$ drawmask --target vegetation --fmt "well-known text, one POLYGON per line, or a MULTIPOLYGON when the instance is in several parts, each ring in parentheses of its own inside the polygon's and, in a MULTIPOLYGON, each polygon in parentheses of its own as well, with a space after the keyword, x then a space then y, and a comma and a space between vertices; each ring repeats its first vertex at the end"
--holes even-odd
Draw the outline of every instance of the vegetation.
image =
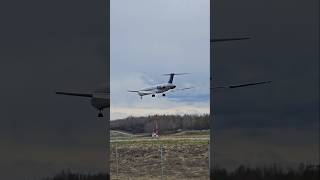
POLYGON ((107 175, 106 173, 90 174, 88 174, 74 173, 68 170, 69 171, 63 171, 60 173, 51 178, 45 178, 42 180, 105 180, 110 179, 107 175))
POLYGON ((256 168, 251 168, 243 166, 239 166, 238 168, 231 172, 229 172, 225 169, 218 168, 214 169, 214 179, 233 180, 244 180, 242 179, 251 180, 314 180, 319 179, 320 172, 319 169, 320 165, 314 166, 316 165, 308 165, 300 164, 300 166, 299 167, 294 169, 290 168, 284 169, 278 166, 274 165, 268 167, 256 168))
MULTIPOLYGON (((151 133, 157 121, 161 136, 158 138, 153 138, 141 135, 133 135, 120 132, 114 132, 111 134, 110 161, 110 167, 111 179, 126 179, 130 178, 134 179, 149 180, 160 179, 162 166, 165 179, 209 179, 209 166, 208 162, 209 158, 208 150, 209 136, 209 115, 186 115, 182 116, 176 115, 157 115, 145 117, 130 117, 111 122, 111 130, 125 131, 133 133, 151 133), (164 158, 161 164, 160 153, 159 149, 160 145, 164 158), (170 131, 179 132, 169 135, 161 135, 170 131)), ((285 168, 275 165, 259 167, 240 166, 234 170, 230 170, 216 166, 212 169, 213 175, 213 179, 218 180, 306 180, 314 180, 319 179, 320 173, 320 165, 306 165, 302 164, 294 168, 285 168)), ((70 171, 64 171, 52 177, 43 179, 44 180, 95 180, 110 179, 105 173, 89 174, 74 173, 70 171)))
MULTIPOLYGON (((307 165, 301 164, 300 166, 294 169, 284 169, 278 166, 273 165, 273 166, 258 168, 253 168, 242 166, 240 166, 233 171, 228 171, 223 168, 217 168, 213 170, 215 180, 274 180, 318 180, 320 173, 319 169, 320 165, 314 166, 316 165, 307 165)), ((63 172, 51 178, 47 178, 43 180, 94 180, 107 179, 106 174, 88 175, 83 175, 75 173, 67 172, 63 172)))
POLYGON ((154 129, 156 122, 161 132, 173 131, 184 130, 198 130, 209 129, 209 117, 208 113, 203 115, 156 115, 144 117, 130 117, 113 121, 111 121, 111 130, 116 130, 125 131, 133 133, 151 133, 154 129))

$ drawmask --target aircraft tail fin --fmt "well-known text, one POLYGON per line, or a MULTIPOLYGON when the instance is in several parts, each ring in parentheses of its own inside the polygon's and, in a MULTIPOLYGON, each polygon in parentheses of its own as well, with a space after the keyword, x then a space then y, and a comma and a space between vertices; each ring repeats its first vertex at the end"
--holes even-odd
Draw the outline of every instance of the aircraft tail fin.
POLYGON ((170 76, 168 82, 170 84, 172 84, 174 76, 177 75, 184 75, 189 73, 171 73, 169 74, 165 74, 163 75, 170 76))

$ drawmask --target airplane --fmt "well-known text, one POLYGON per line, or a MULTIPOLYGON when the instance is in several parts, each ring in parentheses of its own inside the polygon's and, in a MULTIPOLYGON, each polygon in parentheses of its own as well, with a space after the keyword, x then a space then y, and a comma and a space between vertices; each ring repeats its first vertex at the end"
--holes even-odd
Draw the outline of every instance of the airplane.
MULTIPOLYGON (((169 79, 167 83, 161 84, 151 87, 139 90, 128 90, 128 92, 133 92, 137 93, 140 97, 142 100, 142 97, 148 95, 152 95, 152 97, 155 97, 155 94, 159 94, 162 93, 162 96, 166 96, 165 92, 172 90, 176 88, 176 86, 177 85, 173 84, 173 80, 174 76, 179 75, 184 75, 189 73, 171 73, 169 74, 163 74, 166 76, 170 76, 169 79)), ((194 87, 187 87, 189 88, 175 89, 178 90, 185 90, 193 88, 194 87)))
POLYGON ((110 92, 106 90, 108 89, 106 87, 100 88, 99 88, 93 91, 94 92, 86 93, 71 92, 59 91, 54 92, 59 95, 77 96, 80 97, 90 98, 91 100, 91 105, 96 109, 99 111, 98 116, 99 117, 103 117, 103 113, 102 113, 105 108, 109 108, 110 106, 110 92))
MULTIPOLYGON (((110 106, 110 91, 106 90, 109 88, 104 87, 106 88, 100 88, 95 90, 95 91, 88 93, 67 92, 61 91, 56 91, 55 93, 59 95, 63 95, 74 96, 89 98, 91 99, 91 105, 99 111, 98 116, 99 117, 103 117, 103 113, 102 112, 105 108, 109 108, 110 106)), ((155 94, 159 93, 163 93, 162 96, 166 96, 164 92, 175 89, 176 87, 177 86, 172 83, 175 75, 179 75, 188 74, 186 73, 181 73, 179 74, 172 73, 168 74, 164 74, 170 76, 168 83, 149 88, 144 89, 137 91, 128 91, 131 92, 137 92, 140 96, 142 100, 142 96, 148 95, 152 94, 152 97, 155 97, 155 94)), ((250 39, 250 37, 242 37, 238 38, 222 38, 210 39, 210 43, 213 42, 234 41, 250 39)), ((255 84, 253 83, 238 85, 240 87, 248 86, 264 83, 269 83, 267 82, 259 82, 255 84)), ((224 87, 215 87, 214 89, 219 88, 217 89, 226 88, 236 88, 236 86, 228 86, 224 87)), ((178 89, 179 90, 184 90, 194 88, 192 87, 188 87, 190 88, 186 88, 178 89)))

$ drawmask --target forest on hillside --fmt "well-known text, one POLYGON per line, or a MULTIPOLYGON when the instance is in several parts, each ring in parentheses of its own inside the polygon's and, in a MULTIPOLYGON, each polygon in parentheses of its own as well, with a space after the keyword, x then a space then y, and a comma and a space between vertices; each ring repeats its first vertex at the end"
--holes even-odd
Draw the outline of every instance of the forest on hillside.
POLYGON ((134 133, 151 133, 155 127, 157 122, 160 133, 169 131, 188 130, 205 130, 209 129, 209 114, 204 114, 202 115, 156 115, 141 117, 129 117, 122 119, 115 120, 110 123, 111 130, 116 130, 129 132, 134 133))

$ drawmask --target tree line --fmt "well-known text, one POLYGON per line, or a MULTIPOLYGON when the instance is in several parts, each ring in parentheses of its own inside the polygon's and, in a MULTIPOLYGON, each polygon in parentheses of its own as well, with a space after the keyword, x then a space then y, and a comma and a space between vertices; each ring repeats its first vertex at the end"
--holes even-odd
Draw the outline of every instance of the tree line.
POLYGON ((161 132, 184 130, 205 130, 209 129, 209 114, 203 114, 201 115, 156 115, 140 117, 129 117, 122 119, 111 121, 110 126, 111 130, 116 130, 129 132, 134 133, 151 133, 157 124, 161 134, 161 132))
POLYGON ((301 164, 296 168, 283 168, 279 166, 275 165, 273 165, 266 167, 258 167, 252 168, 241 165, 233 171, 227 171, 226 169, 222 168, 215 168, 213 171, 214 179, 221 180, 277 180, 314 180, 319 179, 320 171, 320 165, 309 165, 301 164))
MULTIPOLYGON (((229 171, 223 168, 216 167, 213 171, 213 179, 220 180, 318 180, 320 175, 320 165, 307 165, 301 164, 296 168, 287 168, 285 169, 279 166, 274 165, 270 166, 262 167, 247 167, 242 165, 232 171, 229 171)), ((110 178, 105 173, 93 174, 89 174, 73 173, 69 171, 63 171, 51 178, 45 178, 42 180, 105 180, 110 178)))

